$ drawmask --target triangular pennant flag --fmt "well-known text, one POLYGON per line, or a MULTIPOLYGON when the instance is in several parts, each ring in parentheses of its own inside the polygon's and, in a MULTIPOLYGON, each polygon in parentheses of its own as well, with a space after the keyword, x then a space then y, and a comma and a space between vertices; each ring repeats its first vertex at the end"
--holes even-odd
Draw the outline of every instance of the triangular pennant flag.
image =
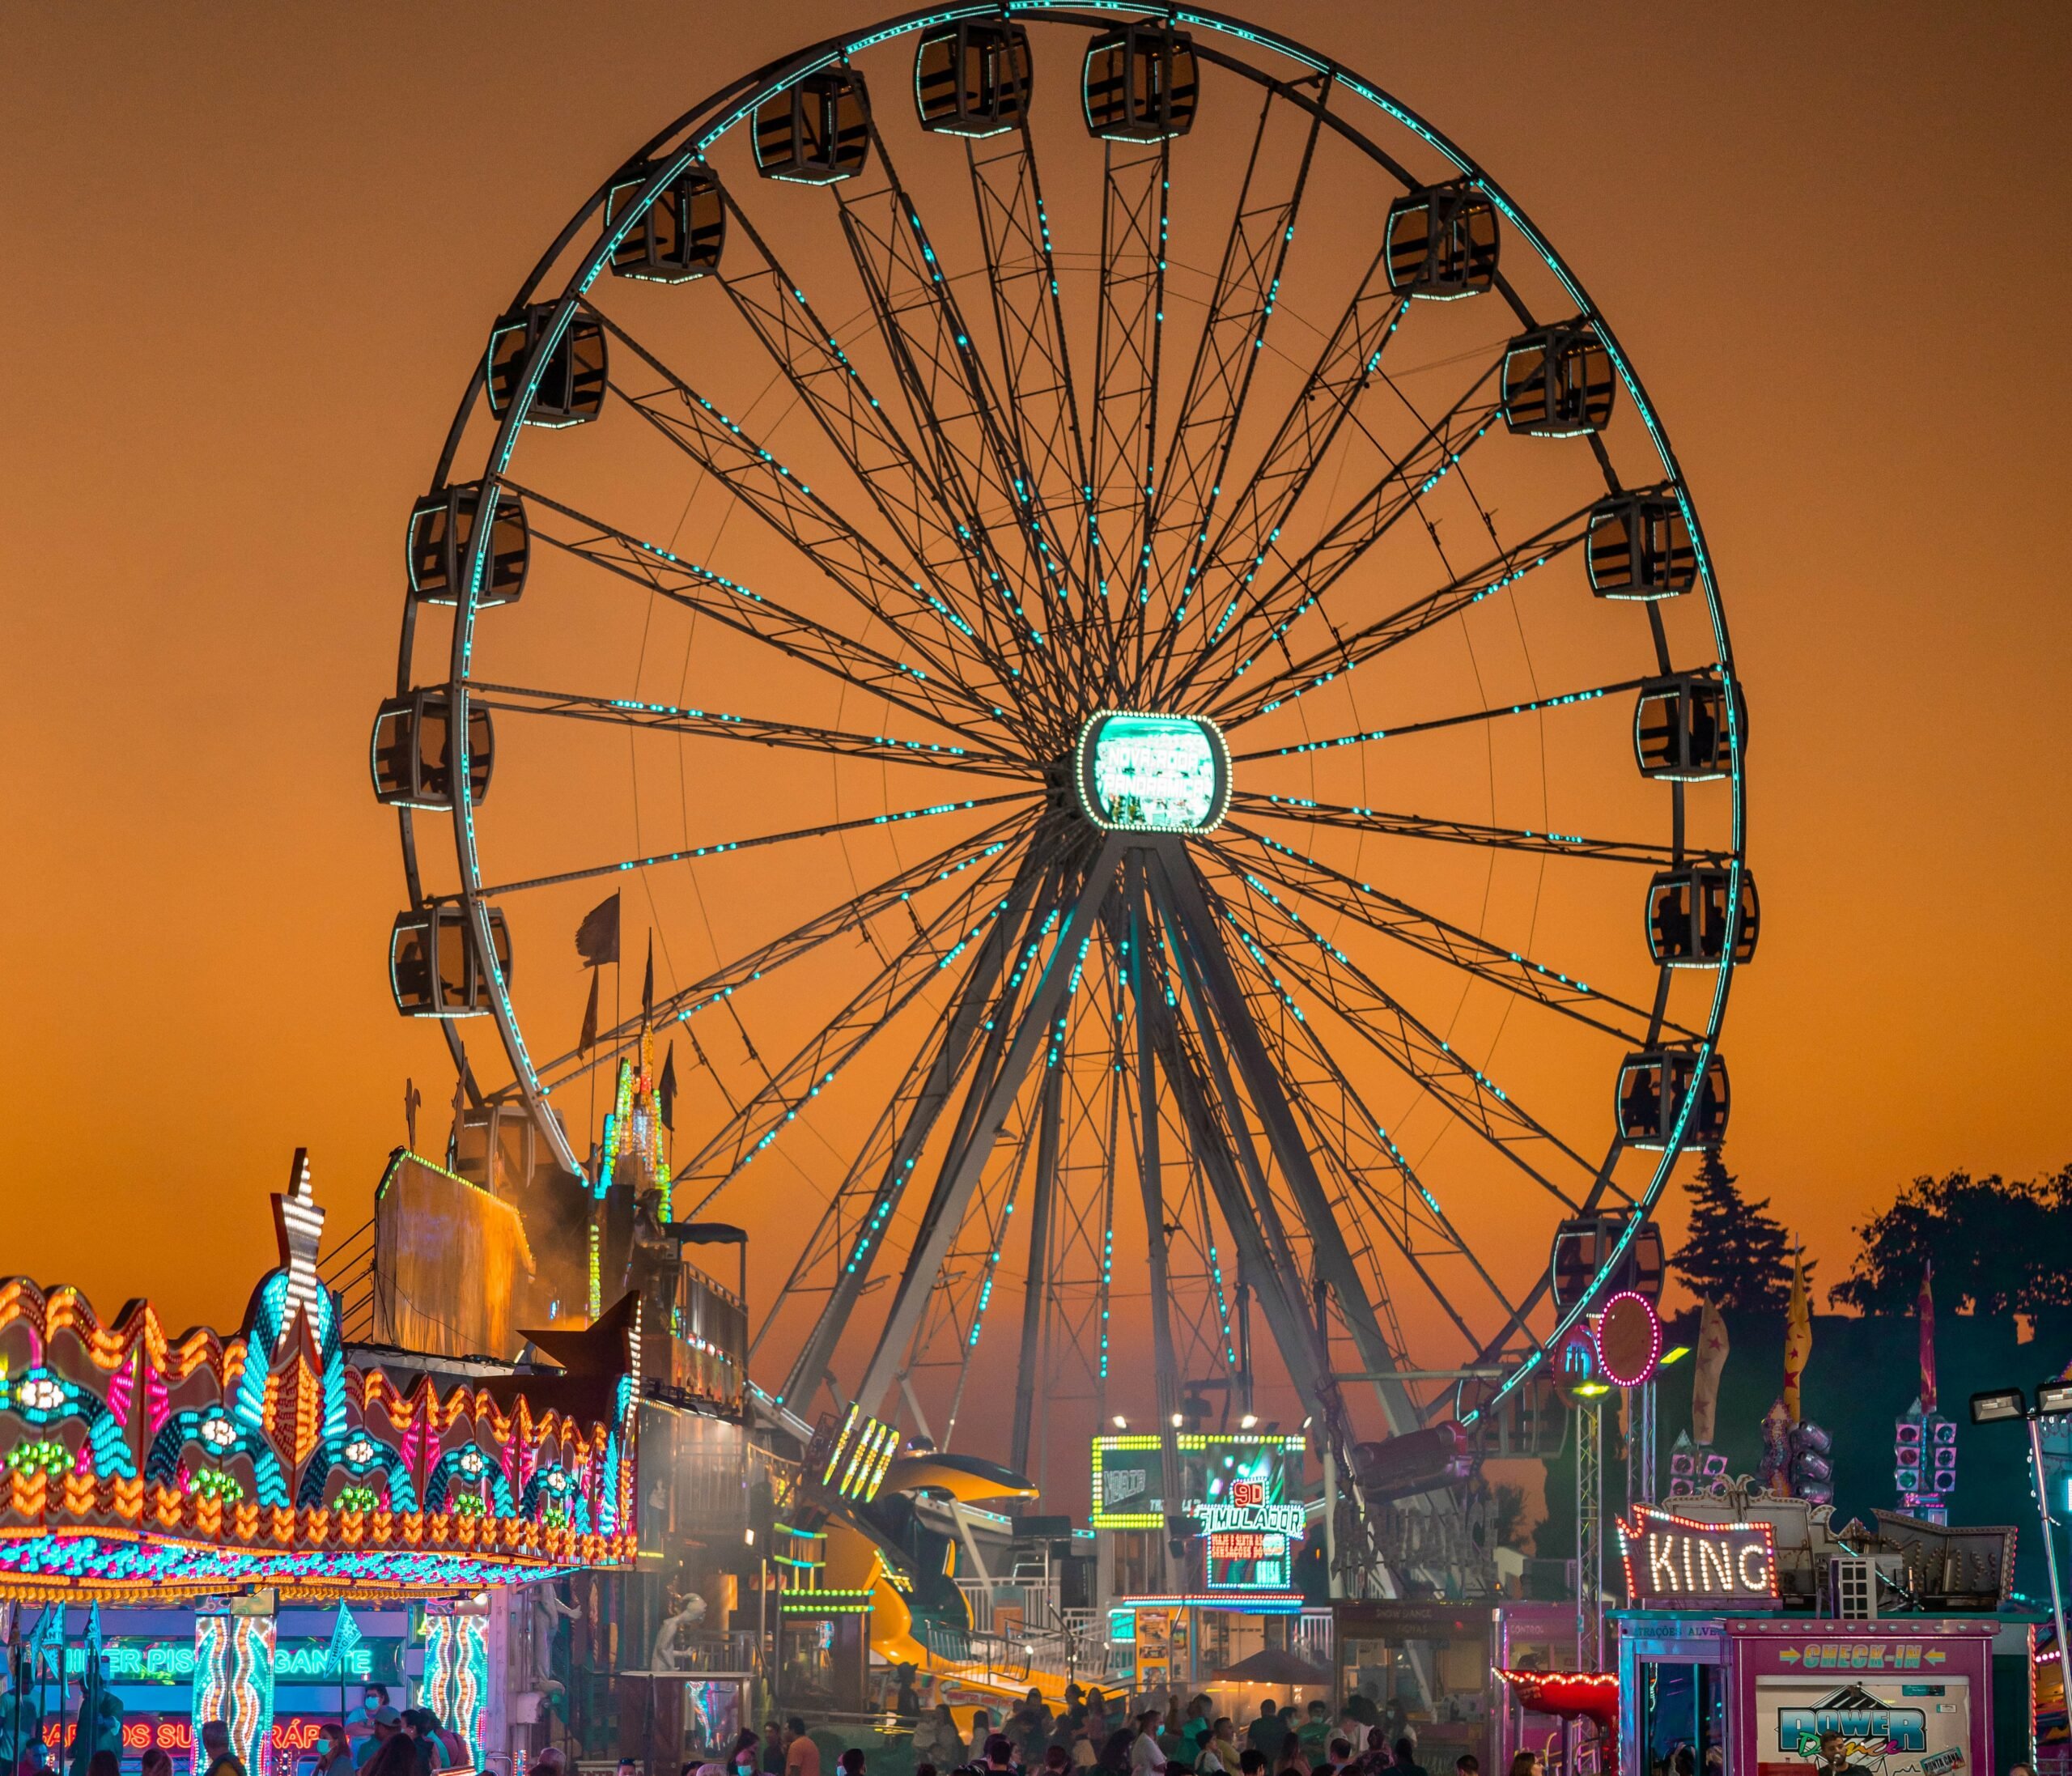
POLYGON ((673 1042, 672 1039, 668 1048, 657 1090, 660 1122, 664 1128, 673 1132, 673 1104, 677 1089, 673 1057, 673 1042))
POLYGON ((62 1680, 66 1640, 65 1605, 51 1604, 45 1607, 31 1644, 32 1665, 47 1655, 51 1659, 53 1675, 62 1680))
POLYGON ((1795 1254, 1786 1316, 1784 1361, 1783 1408, 1791 1424, 1802 1421, 1802 1379, 1812 1346, 1813 1335, 1805 1270, 1798 1254, 1795 1254))
POLYGON ((592 972, 592 977, 578 1044, 578 1053, 586 1053, 597 1044, 599 1009, 599 971, 593 967, 592 972))
POLYGON ((642 996, 643 1028, 652 1024, 653 1017, 655 978, 654 974, 652 932, 649 935, 642 996))
POLYGON ((346 1659, 363 1642, 363 1637, 349 1608, 341 1600, 333 1630, 329 1643, 329 1656, 343 1678, 346 1659))
POLYGON ((582 962, 593 968, 620 961, 620 895, 616 892, 584 916, 575 935, 575 942, 582 962))
POLYGON ((84 1638, 84 1646, 89 1664, 97 1659, 102 1649, 102 1631, 100 1607, 97 1600, 90 1604, 84 1638))

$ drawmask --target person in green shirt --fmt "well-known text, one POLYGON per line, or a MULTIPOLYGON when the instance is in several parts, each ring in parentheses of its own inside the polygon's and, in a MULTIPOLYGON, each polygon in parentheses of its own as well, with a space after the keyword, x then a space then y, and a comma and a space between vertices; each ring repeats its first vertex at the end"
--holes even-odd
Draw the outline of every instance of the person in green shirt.
POLYGON ((1330 1735, 1329 1709, 1323 1700, 1312 1700, 1307 1706, 1306 1716, 1297 1729, 1297 1737, 1306 1760, 1314 1770, 1322 1761, 1330 1735))

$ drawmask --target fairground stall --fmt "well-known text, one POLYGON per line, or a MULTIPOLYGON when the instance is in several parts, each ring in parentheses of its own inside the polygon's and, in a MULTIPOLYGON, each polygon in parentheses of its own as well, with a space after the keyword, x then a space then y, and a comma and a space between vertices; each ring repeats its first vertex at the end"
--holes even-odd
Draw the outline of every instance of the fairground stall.
POLYGON ((1561 1740, 1560 1722, 1524 1706, 1492 1677, 1494 1671, 1521 1665, 1543 1669, 1574 1663, 1574 1606, 1500 1598, 1458 1602, 1414 1599, 1344 1600, 1333 1603, 1334 1695, 1340 1704, 1361 1695, 1382 1707, 1395 1702, 1416 1729, 1419 1761, 1429 1770, 1451 1771, 1458 1757, 1472 1753, 1484 1770, 1500 1770, 1518 1748, 1544 1751, 1561 1740))
POLYGON ((2009 1607, 2016 1532, 2009 1527, 1955 1527, 1879 1510, 1874 1527, 1832 1524, 1831 1506, 1790 1498, 1688 1499, 1634 1509, 1618 1526, 1628 1608, 1615 1611, 1620 1766, 1634 1776, 1677 1769, 1685 1751, 1696 1770, 1742 1776, 1866 1770, 1883 1776, 1982 1776, 2029 1758, 2035 1617, 2009 1607))
MULTIPOLYGON (((1309 1528, 1303 1488, 1304 1437, 1262 1431, 1115 1434, 1093 1440, 1093 1526, 1098 1534, 1108 1636, 1107 1678, 1143 1693, 1216 1688, 1241 1705, 1255 1690, 1292 1699, 1289 1680, 1218 1674, 1258 1669, 1246 1662, 1267 1651, 1329 1655, 1327 1630, 1314 1648, 1305 1645, 1300 1622, 1306 1601, 1297 1574, 1309 1528)), ((1306 1689, 1321 1695, 1330 1684, 1328 1670, 1318 1670, 1306 1689)))
POLYGON ((507 1587, 632 1561, 638 1314, 631 1302, 584 1330, 538 1335, 559 1366, 474 1362, 459 1376, 439 1359, 347 1360, 337 1301, 317 1275, 323 1223, 299 1151, 286 1192, 272 1197, 282 1263, 259 1283, 239 1332, 168 1334, 149 1302, 134 1299, 104 1323, 76 1289, 0 1283, 0 1599, 6 1600, 9 1687, 0 1718, 11 1754, 35 1743, 119 1750, 127 1766, 157 1746, 190 1769, 203 1723, 221 1719, 252 1776, 285 1776, 312 1757, 321 1723, 363 1715, 367 1685, 381 1684, 394 1706, 426 1707, 466 1743, 477 1765, 507 1762, 502 1651, 507 1587))

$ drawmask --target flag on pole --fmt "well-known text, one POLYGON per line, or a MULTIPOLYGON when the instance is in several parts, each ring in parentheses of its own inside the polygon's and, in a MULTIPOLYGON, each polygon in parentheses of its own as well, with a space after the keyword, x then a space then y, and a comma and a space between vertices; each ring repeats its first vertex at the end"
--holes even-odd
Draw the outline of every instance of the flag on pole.
POLYGON ((84 1648, 89 1667, 97 1659, 102 1650, 103 1642, 100 1607, 97 1600, 90 1604, 84 1637, 84 1648))
POLYGON ((1701 1303, 1694 1364, 1691 1434, 1695 1443, 1702 1447, 1709 1447, 1714 1441, 1718 1393, 1722 1370, 1729 1350, 1729 1338, 1723 1317, 1709 1300, 1701 1303))
POLYGON ((1788 1305, 1785 1345, 1783 1405, 1790 1421, 1794 1425, 1802 1421, 1801 1393, 1802 1379, 1812 1345, 1810 1303, 1802 1257, 1795 1252, 1792 1283, 1788 1305))
POLYGON ((592 971, 592 980, 579 1039, 578 1053, 586 1053, 596 1045, 598 1029, 600 972, 594 967, 592 971))
POLYGON ((652 1025, 653 1018, 655 980, 654 977, 652 934, 651 930, 648 938, 642 997, 643 1028, 652 1025))
POLYGON ((51 1674, 62 1680, 63 1674, 63 1656, 66 1642, 64 1605, 53 1604, 45 1607, 31 1642, 32 1660, 39 1660, 45 1655, 55 1655, 51 1674))
POLYGON ((1924 1414, 1934 1413, 1937 1410, 1938 1388, 1934 1346, 1934 1315, 1931 1290, 1932 1260, 1925 1260, 1917 1302, 1920 1378, 1920 1404, 1924 1414))
POLYGON ((346 1670, 346 1660, 363 1643, 363 1637, 348 1606, 342 1600, 338 1604, 337 1617, 328 1648, 329 1656, 341 1675, 342 1682, 346 1670))
POLYGON ((584 916, 575 935, 575 943, 582 962, 594 968, 620 961, 620 894, 616 891, 584 916))
POLYGON ((673 1103, 678 1089, 673 1061, 673 1038, 665 1053, 665 1060, 657 1087, 660 1123, 664 1128, 673 1132, 673 1103))

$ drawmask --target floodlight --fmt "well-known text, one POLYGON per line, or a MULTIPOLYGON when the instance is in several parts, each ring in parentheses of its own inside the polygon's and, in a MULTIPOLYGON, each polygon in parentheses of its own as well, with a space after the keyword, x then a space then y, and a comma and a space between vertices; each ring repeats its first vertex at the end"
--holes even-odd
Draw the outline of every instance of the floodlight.
POLYGON ((2025 1396, 2018 1387, 1976 1392, 1970 1397, 1971 1419, 1975 1425, 2019 1420, 2027 1417, 2025 1396))
POLYGON ((1117 1430, 1127 1430, 1127 1418, 1121 1414, 1114 1415, 1112 1421, 1117 1430))
POLYGON ((1174 1413, 1170 1417, 1170 1425, 1176 1429, 1182 1428, 1183 1422, 1183 1415, 1178 1413, 1174 1413))
POLYGON ((2036 1390, 2036 1412, 2041 1416, 2057 1416, 2072 1413, 2072 1382, 2058 1378, 2040 1383, 2036 1390))
POLYGON ((1256 1427, 1259 1421, 1255 1413, 1247 1413, 1241 1417, 1241 1429, 1250 1430, 1256 1427))

